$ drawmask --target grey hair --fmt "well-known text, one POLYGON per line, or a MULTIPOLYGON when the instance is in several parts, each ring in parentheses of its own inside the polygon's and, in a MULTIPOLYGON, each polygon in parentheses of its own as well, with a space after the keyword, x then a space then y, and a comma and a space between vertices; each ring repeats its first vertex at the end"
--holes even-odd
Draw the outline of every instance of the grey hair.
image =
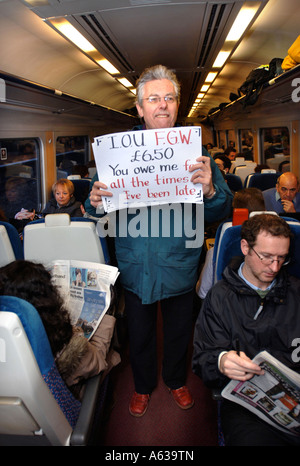
POLYGON ((174 86, 176 96, 179 104, 180 100, 180 85, 178 80, 174 71, 162 65, 156 65, 145 69, 137 81, 136 87, 137 91, 137 98, 136 103, 142 106, 142 102, 144 94, 144 85, 148 82, 155 80, 159 80, 166 79, 170 80, 174 86))

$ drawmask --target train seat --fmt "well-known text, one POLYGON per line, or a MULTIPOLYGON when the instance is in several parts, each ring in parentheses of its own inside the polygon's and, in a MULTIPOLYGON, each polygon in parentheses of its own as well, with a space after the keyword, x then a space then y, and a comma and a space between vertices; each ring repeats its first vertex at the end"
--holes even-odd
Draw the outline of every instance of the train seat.
POLYGON ((280 165, 284 162, 290 162, 290 156, 288 155, 286 156, 282 154, 276 154, 276 156, 272 158, 268 158, 266 161, 269 167, 274 169, 277 171, 279 171, 280 165))
POLYGON ((233 160, 231 164, 230 173, 233 173, 235 168, 238 166, 245 166, 246 164, 245 158, 243 157, 236 157, 235 160, 233 160))
POLYGON ((0 221, 0 265, 1 267, 17 259, 24 259, 23 248, 18 232, 14 226, 7 222, 0 221))
POLYGON ((280 173, 274 172, 276 173, 273 172, 269 173, 255 173, 249 174, 249 175, 245 180, 245 187, 254 187, 259 189, 263 191, 267 189, 272 188, 276 186, 277 180, 280 175, 280 173))
POLYGON ((291 261, 287 266, 289 273, 299 278, 300 280, 300 222, 293 220, 290 221, 286 218, 284 219, 288 222, 292 232, 293 233, 293 237, 291 243, 291 261))
POLYGON ((95 420, 96 408, 100 393, 101 374, 89 379, 81 402, 75 399, 61 378, 55 364, 48 338, 38 312, 31 304, 19 298, 11 296, 0 296, 0 445, 53 445, 57 446, 84 445, 88 444, 92 431, 91 426, 95 420))
POLYGON ((229 173, 225 174, 225 179, 230 190, 235 192, 240 190, 243 188, 243 184, 240 177, 232 173, 229 173))
POLYGON ((214 284, 222 278, 222 274, 225 268, 229 263, 232 258, 236 256, 243 256, 240 247, 240 237, 241 225, 237 225, 233 226, 231 222, 224 222, 218 229, 216 234, 214 250, 213 257, 213 270, 214 284))
POLYGON ((68 179, 72 181, 77 179, 81 179, 81 176, 76 174, 74 175, 68 175, 67 178, 68 179))
POLYGON ((100 263, 108 263, 108 258, 105 238, 99 238, 96 229, 95 222, 85 218, 71 219, 69 214, 48 214, 45 218, 34 221, 25 226, 23 234, 24 250, 24 259, 39 262, 45 265, 53 260, 65 259, 66 260, 77 260, 100 263))
POLYGON ((215 158, 214 157, 217 153, 221 154, 219 153, 224 153, 224 150, 220 148, 216 147, 212 148, 214 149, 211 149, 210 153, 211 157, 215 158))
POLYGON ((244 184, 246 177, 251 174, 254 173, 255 167, 258 165, 254 162, 247 162, 246 165, 243 165, 235 167, 233 173, 241 178, 243 184, 244 184))
POLYGON ((0 266, 2 267, 15 260, 15 255, 9 238, 7 232, 6 228, 2 225, 0 225, 0 266))
POLYGON ((88 196, 89 192, 90 184, 91 180, 87 178, 83 178, 79 179, 71 179, 71 180, 74 185, 74 196, 77 201, 84 203, 88 196))

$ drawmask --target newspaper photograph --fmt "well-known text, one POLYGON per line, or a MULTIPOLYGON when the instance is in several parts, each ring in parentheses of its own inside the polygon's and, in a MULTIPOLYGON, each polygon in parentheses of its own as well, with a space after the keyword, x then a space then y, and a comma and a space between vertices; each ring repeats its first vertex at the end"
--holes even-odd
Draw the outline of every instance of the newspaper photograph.
POLYGON ((86 338, 90 339, 98 326, 109 307, 111 302, 111 286, 114 285, 119 274, 118 268, 110 265, 81 261, 60 260, 50 262, 46 268, 51 272, 53 282, 59 291, 70 314, 72 326, 80 326, 83 330, 86 338))
POLYGON ((264 369, 264 374, 259 376, 256 375, 248 381, 242 382, 231 380, 227 386, 222 390, 222 396, 227 399, 237 403, 248 409, 265 421, 279 429, 287 433, 300 436, 300 375, 290 369, 264 350, 256 356, 253 361, 264 369))

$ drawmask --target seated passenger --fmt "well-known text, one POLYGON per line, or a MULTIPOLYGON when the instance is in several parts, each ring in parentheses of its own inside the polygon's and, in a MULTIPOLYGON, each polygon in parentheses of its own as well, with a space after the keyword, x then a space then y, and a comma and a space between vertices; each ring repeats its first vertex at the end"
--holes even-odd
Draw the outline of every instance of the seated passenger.
POLYGON ((208 143, 204 146, 209 153, 210 153, 213 148, 213 144, 212 143, 208 143))
POLYGON ((261 173, 262 170, 266 169, 270 169, 270 167, 266 164, 259 164, 254 168, 254 172, 257 173, 261 173))
POLYGON ((80 175, 82 179, 83 178, 89 178, 89 176, 88 167, 85 165, 81 165, 77 164, 72 167, 72 175, 80 175))
POLYGON ((297 177, 291 172, 284 172, 277 180, 276 187, 265 190, 263 193, 266 209, 268 211, 274 211, 279 214, 282 213, 291 213, 300 212, 300 202, 299 183, 297 177))
POLYGON ((81 203, 75 199, 74 194, 74 185, 71 180, 65 179, 60 179, 53 185, 52 189, 54 197, 47 203, 45 208, 42 212, 43 215, 57 213, 68 213, 72 217, 83 217, 83 207, 81 203))
MULTIPOLYGON (((265 211, 265 205, 263 196, 262 191, 257 188, 245 188, 241 190, 236 192, 233 199, 232 206, 233 209, 238 208, 247 208, 249 213, 256 211, 265 211)), ((204 299, 206 295, 209 290, 213 285, 214 281, 213 262, 213 258, 214 246, 207 251, 207 252, 202 270, 201 271, 199 279, 196 285, 196 292, 200 299, 204 299)))
POLYGON ((213 157, 219 169, 225 173, 225 174, 229 173, 231 166, 231 161, 227 156, 220 154, 218 156, 218 154, 213 157))
MULTIPOLYGON (((42 217, 48 214, 61 213, 68 213, 72 217, 83 217, 84 213, 84 208, 81 202, 77 201, 74 196, 74 185, 71 180, 65 179, 59 179, 52 187, 52 191, 54 196, 46 205, 44 210, 42 212, 42 217)), ((22 208, 15 216, 15 220, 27 220, 32 221, 35 217, 35 211, 30 212, 26 209, 22 208)))
POLYGON ((16 214, 22 207, 26 206, 27 213, 34 203, 29 197, 27 191, 27 179, 20 177, 11 177, 6 180, 5 185, 5 193, 1 202, 1 207, 4 212, 5 216, 10 223, 14 219, 16 214))
POLYGON ((234 161, 237 155, 237 153, 236 149, 235 149, 231 147, 227 147, 229 148, 225 149, 224 154, 225 155, 232 161, 234 161))
POLYGON ((80 398, 80 390, 85 379, 104 371, 104 375, 121 361, 119 354, 110 348, 116 320, 114 316, 109 314, 110 310, 105 314, 93 336, 90 340, 85 339, 82 328, 72 326, 69 314, 64 306, 61 296, 51 280, 51 275, 42 265, 23 260, 17 260, 5 266, 0 269, 0 295, 13 296, 23 299, 34 306, 42 319, 56 363, 58 369, 66 384, 76 397, 80 398))
MULTIPOLYGON (((210 387, 224 387, 231 379, 242 381, 250 380, 253 376, 262 374, 262 369, 251 361, 259 352, 266 349, 276 358, 299 374, 300 370, 299 360, 293 356, 293 340, 300 336, 300 315, 299 311, 300 289, 300 280, 287 274, 284 265, 288 258, 291 234, 289 226, 281 217, 271 214, 261 214, 252 217, 243 223, 241 233, 241 250, 244 256, 238 263, 231 264, 226 268, 222 279, 214 285, 207 295, 197 319, 194 338, 193 371, 210 387)), ((300 445, 300 438, 276 429, 245 408, 233 402, 223 399, 221 405, 221 421, 226 446, 277 446, 300 445)))

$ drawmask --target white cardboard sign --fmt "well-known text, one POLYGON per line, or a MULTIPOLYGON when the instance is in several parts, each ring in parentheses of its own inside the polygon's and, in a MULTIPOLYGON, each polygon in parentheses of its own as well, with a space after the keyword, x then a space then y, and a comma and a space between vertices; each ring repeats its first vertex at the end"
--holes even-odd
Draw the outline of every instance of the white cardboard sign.
POLYGON ((171 203, 203 203, 202 184, 195 184, 190 181, 192 174, 189 170, 190 166, 196 162, 196 158, 202 155, 202 148, 201 127, 189 126, 115 133, 101 136, 94 139, 93 147, 99 180, 108 186, 107 190, 112 192, 113 197, 103 197, 103 204, 106 212, 110 212, 124 208, 171 203))

